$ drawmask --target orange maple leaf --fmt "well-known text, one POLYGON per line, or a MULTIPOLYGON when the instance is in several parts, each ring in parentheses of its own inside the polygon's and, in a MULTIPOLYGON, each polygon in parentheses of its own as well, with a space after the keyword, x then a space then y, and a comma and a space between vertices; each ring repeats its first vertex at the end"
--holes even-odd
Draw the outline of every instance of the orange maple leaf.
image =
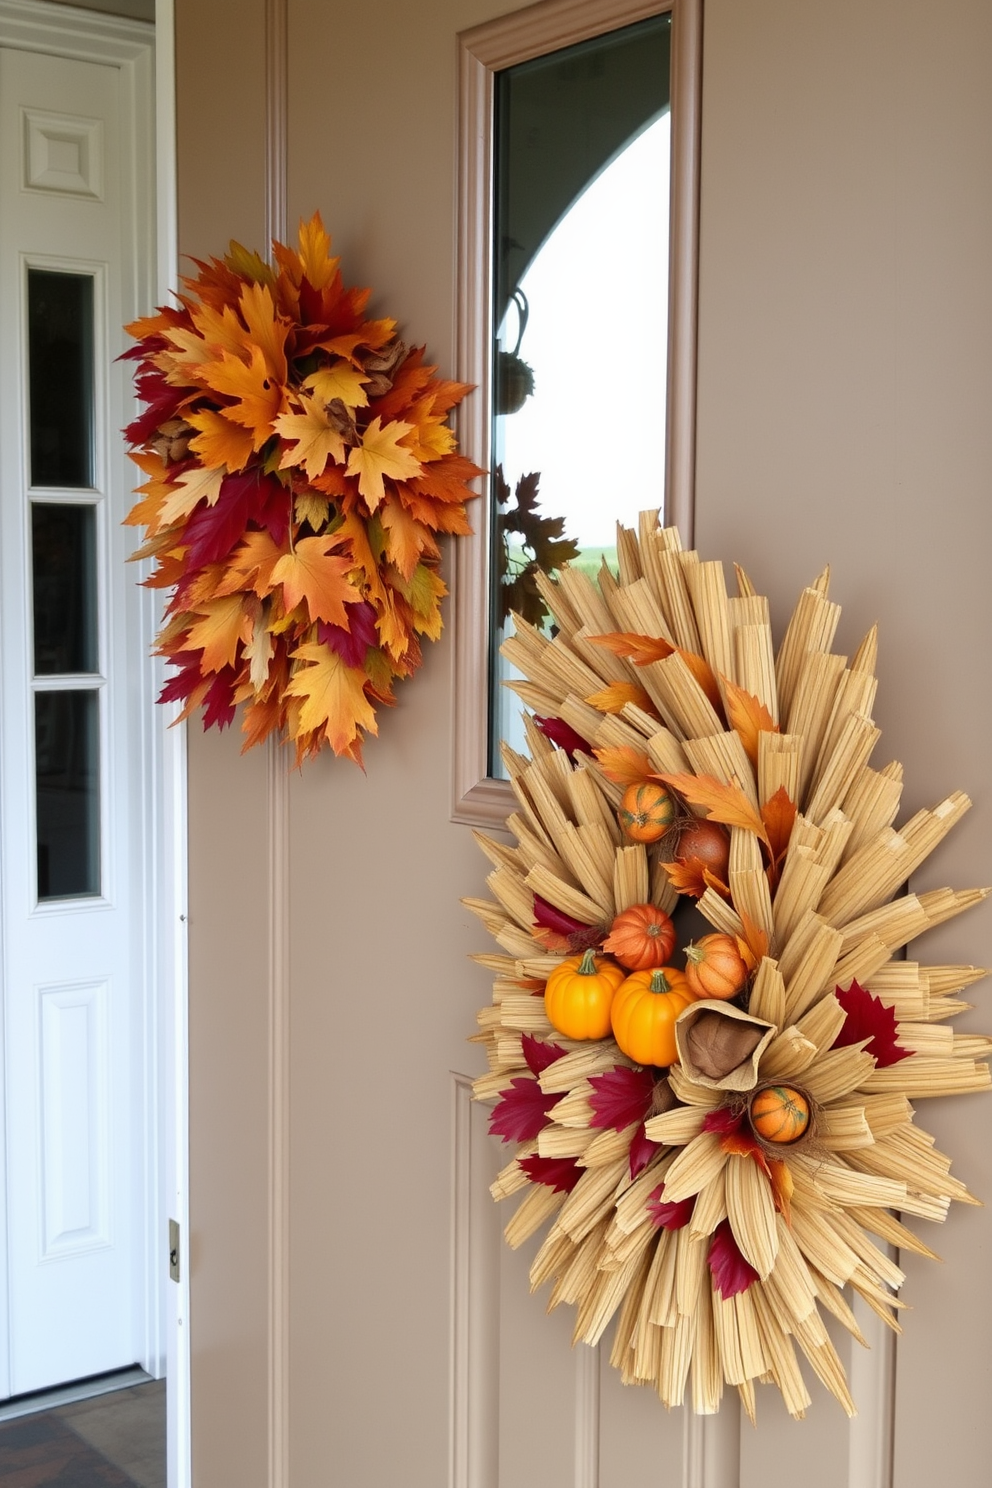
POLYGON ((762 958, 768 954, 769 938, 765 930, 760 926, 743 910, 738 907, 738 913, 741 919, 745 935, 735 937, 742 956, 751 971, 755 969, 762 958))
POLYGON ((400 443, 404 436, 410 433, 413 425, 395 420, 382 427, 380 418, 376 416, 363 432, 361 445, 351 449, 348 459, 347 473, 358 477, 359 489, 371 510, 375 511, 385 496, 384 477, 403 480, 420 474, 421 465, 411 451, 400 443))
POLYGON ((248 531, 227 562, 227 575, 217 589, 219 596, 250 588, 260 597, 268 595, 273 587, 272 574, 276 565, 284 555, 284 550, 275 543, 267 529, 248 531))
POLYGON ((766 827, 735 777, 726 785, 708 774, 679 773, 675 774, 660 774, 652 776, 676 791, 689 802, 706 810, 708 818, 728 826, 736 826, 752 832, 763 842, 768 842, 766 827))
POLYGON ((348 619, 344 604, 361 602, 362 594, 345 576, 355 567, 352 557, 332 556, 330 549, 340 544, 340 533, 300 539, 293 552, 284 554, 274 566, 271 577, 272 588, 282 583, 287 611, 293 610, 304 598, 311 618, 347 628, 348 619))
POLYGON ((400 502, 387 493, 381 506, 379 514, 385 535, 386 553, 405 579, 409 580, 424 554, 434 558, 439 557, 439 550, 429 529, 414 519, 400 502))
POLYGON ((271 290, 266 284, 250 283, 242 290, 239 307, 248 332, 245 345, 260 349, 271 374, 281 384, 285 384, 287 377, 287 366, 285 345, 291 322, 278 316, 271 290))
POLYGON ((776 885, 782 861, 787 851, 797 811, 796 804, 789 798, 784 786, 780 786, 774 794, 761 808, 761 816, 766 829, 766 840, 769 858, 768 876, 772 889, 776 885))
POLYGON ((226 353, 219 360, 197 369, 214 392, 236 398, 237 402, 225 410, 226 417, 250 430, 253 436, 253 449, 259 450, 272 433, 272 422, 283 406, 283 388, 271 374, 262 351, 257 347, 251 347, 251 362, 247 365, 242 358, 226 353))
POLYGON ((753 766, 757 769, 758 759, 758 737, 761 732, 780 732, 779 727, 773 720, 767 708, 759 699, 725 677, 725 683, 728 724, 736 731, 753 766))
POLYGON ((791 1228, 791 1201, 794 1190, 794 1181, 788 1163, 782 1159, 766 1158, 766 1169, 771 1183, 774 1206, 782 1215, 787 1226, 791 1228))
POLYGON ((223 415, 208 408, 204 408, 187 414, 187 422, 199 431, 190 442, 190 448, 194 451, 204 467, 212 468, 225 467, 230 473, 242 470, 254 452, 255 446, 251 432, 223 415))
POLYGON ((374 710, 364 691, 366 677, 364 671, 346 666, 339 655, 317 642, 301 645, 293 654, 292 660, 311 664, 299 667, 290 678, 285 690, 287 694, 300 699, 299 726, 294 732, 294 739, 301 734, 315 732, 326 738, 336 754, 351 753, 362 729, 374 734, 377 730, 374 710))
POLYGON ((730 900, 730 889, 698 857, 687 857, 683 862, 663 862, 661 866, 668 877, 671 884, 679 893, 698 898, 704 894, 707 888, 712 888, 726 900, 730 900))
POLYGON ((635 665, 643 666, 655 661, 667 658, 676 648, 666 640, 630 632, 615 632, 606 634, 590 636, 590 641, 607 649, 620 658, 632 660, 635 665))
POLYGON ((234 663, 239 643, 250 641, 253 627, 251 617, 243 610, 240 594, 211 599, 196 613, 199 617, 189 630, 187 649, 202 649, 202 671, 214 673, 234 663))
POLYGON ((649 713, 655 713, 654 705, 645 690, 635 683, 617 681, 587 697, 585 701, 602 712, 608 714, 619 714, 628 703, 632 704, 649 713))
POLYGON ((652 769, 649 757, 630 746, 616 746, 614 747, 598 748, 593 751, 607 779, 619 785, 626 786, 643 782, 650 777, 652 769))

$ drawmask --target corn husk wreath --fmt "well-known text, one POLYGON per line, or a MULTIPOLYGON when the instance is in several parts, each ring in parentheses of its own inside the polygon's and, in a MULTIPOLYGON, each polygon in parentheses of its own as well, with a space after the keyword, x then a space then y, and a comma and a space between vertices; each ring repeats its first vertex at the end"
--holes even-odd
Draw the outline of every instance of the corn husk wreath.
POLYGON ((828 598, 828 572, 803 591, 775 658, 767 603, 738 569, 738 596, 728 597, 722 564, 702 561, 647 511, 638 532, 618 531, 619 579, 603 567, 598 585, 575 568, 540 583, 558 629, 552 640, 520 620, 504 651, 527 680, 511 684, 535 716, 525 719, 530 757, 503 748, 518 808, 507 823, 517 845, 478 835, 491 863, 491 901, 466 900, 502 949, 475 958, 495 973, 493 1001, 478 1018, 490 1069, 475 1082, 476 1098, 496 1101, 490 1129, 519 1145, 493 1186, 494 1198, 524 1195, 505 1231, 514 1248, 551 1221, 530 1270, 534 1288, 551 1281, 550 1306, 576 1305, 575 1339, 595 1345, 615 1317, 611 1359, 626 1382, 651 1385, 665 1404, 712 1414, 729 1384, 754 1419, 757 1382, 773 1382, 797 1419, 809 1405, 799 1354, 850 1415, 855 1412, 843 1367, 824 1324, 830 1314, 863 1343, 847 1288, 897 1331, 901 1272, 889 1247, 933 1256, 901 1217, 943 1221, 952 1200, 975 1202, 914 1118, 913 1100, 988 1089, 990 1039, 951 1031, 946 1021, 967 1006, 957 994, 986 972, 969 965, 925 965, 899 958, 906 943, 986 897, 987 889, 903 893, 901 888, 971 804, 959 791, 896 828, 903 772, 897 763, 873 769, 876 636, 871 632, 851 661, 830 651, 841 610, 828 598), (751 973, 741 997, 687 1007, 676 1026, 681 1059, 667 1069, 639 1067, 610 1037, 578 1043, 549 1024, 542 993, 548 976, 575 947, 601 945, 616 914, 637 903, 676 908, 678 884, 692 893, 710 927, 734 937, 751 973), (647 848, 622 836, 616 811, 625 785, 663 777, 685 811, 729 824, 729 883, 678 869, 665 839, 647 848), (778 1148, 757 1138, 742 1115, 750 1091, 784 1082, 803 1091, 814 1114, 806 1140, 778 1148), (749 1056, 724 1078, 706 1078, 687 1056, 687 1029, 702 1008, 755 1027, 749 1056))

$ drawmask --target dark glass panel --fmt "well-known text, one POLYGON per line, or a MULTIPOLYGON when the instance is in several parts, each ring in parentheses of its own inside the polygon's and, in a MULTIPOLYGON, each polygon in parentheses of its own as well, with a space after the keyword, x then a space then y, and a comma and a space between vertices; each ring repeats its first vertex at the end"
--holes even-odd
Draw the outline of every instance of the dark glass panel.
POLYGON ((94 287, 92 276, 31 268, 28 272, 28 317, 30 476, 33 487, 89 488, 93 483, 94 402, 94 287))
POLYGON ((35 694, 36 794, 38 861, 38 897, 40 901, 100 893, 99 695, 95 690, 41 692, 35 694))
POLYGON ((95 549, 96 512, 92 506, 36 503, 32 504, 32 567, 34 634, 34 667, 36 675, 98 672, 96 556, 95 549))

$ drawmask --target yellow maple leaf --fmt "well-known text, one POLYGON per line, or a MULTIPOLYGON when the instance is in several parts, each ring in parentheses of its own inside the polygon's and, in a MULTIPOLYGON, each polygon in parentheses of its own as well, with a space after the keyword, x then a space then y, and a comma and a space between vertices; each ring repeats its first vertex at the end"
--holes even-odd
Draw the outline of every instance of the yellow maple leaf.
POLYGON ((327 519, 329 508, 328 498, 313 490, 305 490, 294 495, 294 515, 297 522, 308 522, 315 532, 319 531, 327 519))
POLYGON ((161 512, 162 525, 171 525, 188 516, 203 498, 210 507, 217 502, 223 480, 227 473, 226 468, 212 469, 198 467, 182 473, 176 478, 176 488, 163 504, 161 512))
POLYGON ((341 657, 321 644, 310 643, 300 646, 293 654, 292 660, 312 664, 299 667, 290 678, 285 693, 301 700, 298 727, 293 734, 321 731, 337 754, 348 752, 363 728, 374 735, 377 731, 374 709, 364 691, 366 678, 364 671, 346 666, 341 657))
POLYGON ((255 444, 250 431, 233 422, 222 414, 207 407, 187 414, 187 422, 199 431, 190 442, 190 447, 204 466, 212 468, 223 467, 232 472, 242 470, 255 451, 255 444))
POLYGON ((165 336, 177 353, 176 360, 196 366, 205 360, 204 353, 206 349, 218 356, 225 351, 237 356, 243 356, 245 351, 245 331, 232 306, 224 305, 221 310, 205 303, 189 307, 191 319, 195 328, 195 333, 181 327, 172 328, 165 336))
POLYGON ((226 564, 226 575, 217 589, 218 594, 228 594, 243 590, 251 589, 261 597, 270 593, 273 587, 272 576, 273 570, 283 554, 283 549, 276 545, 267 529, 248 531, 226 564))
POLYGON ((710 774, 672 773, 651 776, 674 789, 690 803, 706 810, 708 818, 727 826, 736 826, 749 831, 767 844, 768 838, 766 826, 734 776, 726 785, 710 774))
POLYGON ((304 274, 314 288, 320 290, 332 281, 338 270, 341 259, 330 256, 331 239, 323 225, 319 211, 307 222, 300 221, 299 236, 299 261, 304 274))
POLYGON ((271 579, 273 586, 282 583, 287 611, 294 610, 305 598, 311 619, 347 627, 348 619, 344 604, 361 602, 361 593, 345 576, 355 567, 352 558, 332 555, 329 550, 340 543, 340 534, 325 535, 298 540, 293 552, 283 555, 273 569, 271 579))
POLYGON ((201 610, 195 611, 199 617, 188 633, 188 649, 202 649, 201 670, 205 672, 217 672, 234 662, 239 641, 250 641, 253 627, 250 616, 244 612, 240 595, 235 594, 210 600, 201 610))
POLYGON ((273 421, 275 430, 291 447, 287 447, 280 461, 281 470, 303 462, 309 478, 314 479, 322 473, 329 458, 338 463, 344 463, 345 445, 341 433, 328 419, 323 409, 309 397, 302 404, 304 412, 282 414, 273 421))
POLYGON ((305 379, 303 387, 311 391, 315 399, 324 406, 338 399, 351 409, 368 405, 368 398, 364 385, 368 378, 363 370, 356 370, 347 360, 339 359, 333 366, 319 370, 305 379))
POLYGON ((348 457, 347 473, 358 477, 360 491, 372 512, 376 509, 385 496, 383 477, 402 480, 417 477, 421 472, 421 465, 409 449, 400 444, 400 440, 411 431, 412 425, 399 421, 392 421, 382 428, 380 417, 375 417, 364 432, 361 445, 352 449, 348 457))

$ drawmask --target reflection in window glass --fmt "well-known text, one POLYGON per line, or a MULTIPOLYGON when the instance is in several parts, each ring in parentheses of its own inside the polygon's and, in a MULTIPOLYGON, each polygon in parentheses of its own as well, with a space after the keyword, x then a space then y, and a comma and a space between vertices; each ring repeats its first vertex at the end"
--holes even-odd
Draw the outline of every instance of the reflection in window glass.
POLYGON ((93 485, 94 391, 94 281, 90 275, 35 269, 28 270, 28 322, 30 477, 33 487, 88 488, 93 485))
POLYGON ((553 569, 568 561, 596 572, 603 559, 614 564, 616 520, 633 525, 641 508, 663 505, 666 432, 670 126, 670 16, 664 15, 507 70, 496 75, 496 111, 493 414, 492 443, 494 519, 490 774, 502 776, 498 739, 521 744, 520 701, 502 685, 512 670, 495 652, 512 627, 511 609, 539 627, 550 623, 533 578, 537 567, 553 569))
POLYGON ((36 675, 91 673, 98 671, 95 534, 96 518, 94 506, 36 503, 32 504, 32 576, 34 632, 34 669, 36 675))
POLYGON ((99 782, 99 694, 94 690, 36 692, 35 701, 37 861, 37 887, 39 901, 100 893, 99 782))

